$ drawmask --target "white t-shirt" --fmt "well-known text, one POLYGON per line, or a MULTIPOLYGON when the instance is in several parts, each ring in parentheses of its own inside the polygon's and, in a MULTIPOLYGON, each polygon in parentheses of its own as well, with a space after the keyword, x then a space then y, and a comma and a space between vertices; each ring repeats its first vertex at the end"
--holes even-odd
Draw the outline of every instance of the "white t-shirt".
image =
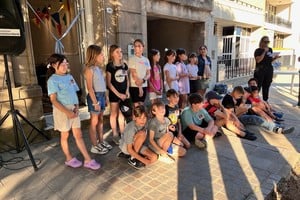
MULTIPOLYGON (((135 55, 131 57, 130 57, 128 62, 129 68, 130 69, 135 69, 137 73, 137 77, 140 79, 143 79, 146 75, 147 70, 149 70, 151 69, 149 60, 145 57, 144 56, 138 57, 135 55)), ((135 82, 132 77, 132 75, 130 72, 130 87, 138 87, 135 83, 135 82)), ((142 87, 147 87, 147 80, 146 82, 142 84, 142 87)))
MULTIPOLYGON (((164 65, 164 74, 166 74, 165 72, 168 71, 169 75, 170 78, 175 79, 177 74, 177 70, 176 65, 167 63, 164 65)), ((173 80, 170 85, 168 84, 166 80, 166 75, 165 78, 165 91, 170 90, 168 89, 173 89, 177 91, 177 92, 179 91, 178 82, 177 80, 173 80)))
POLYGON ((187 67, 188 73, 192 75, 193 77, 197 77, 198 75, 198 67, 199 66, 195 65, 188 64, 187 67))

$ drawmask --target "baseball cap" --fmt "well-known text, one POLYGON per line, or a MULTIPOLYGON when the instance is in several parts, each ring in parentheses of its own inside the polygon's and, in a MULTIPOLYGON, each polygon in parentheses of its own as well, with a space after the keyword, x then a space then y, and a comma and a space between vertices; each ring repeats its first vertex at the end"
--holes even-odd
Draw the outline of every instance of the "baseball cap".
POLYGON ((218 100, 222 99, 222 96, 218 95, 215 91, 210 91, 206 93, 205 97, 208 101, 212 99, 218 99, 218 100))

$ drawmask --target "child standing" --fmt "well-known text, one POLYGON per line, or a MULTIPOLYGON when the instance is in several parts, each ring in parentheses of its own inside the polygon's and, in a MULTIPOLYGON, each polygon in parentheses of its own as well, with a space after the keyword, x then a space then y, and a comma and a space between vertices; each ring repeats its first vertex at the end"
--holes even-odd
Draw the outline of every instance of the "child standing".
POLYGON ((172 132, 169 131, 169 127, 171 124, 170 120, 166 117, 165 116, 165 105, 161 102, 157 102, 152 105, 152 107, 151 111, 154 118, 152 118, 149 124, 149 136, 150 148, 154 151, 159 155, 159 160, 160 160, 167 163, 173 163, 175 159, 171 157, 168 152, 169 147, 172 145, 173 152, 173 153, 178 155, 180 157, 184 156, 186 154, 186 150, 183 148, 183 144, 175 137, 173 136, 172 132), (178 145, 173 145, 171 144, 174 143, 178 145))
POLYGON ((128 70, 128 66, 123 61, 123 56, 122 51, 120 47, 116 45, 111 45, 109 51, 109 56, 110 60, 106 67, 106 72, 107 72, 106 76, 107 84, 109 90, 110 112, 111 110, 110 117, 110 123, 112 130, 113 136, 113 140, 117 145, 119 142, 119 135, 117 131, 117 124, 119 125, 119 129, 121 134, 124 132, 125 126, 125 118, 120 110, 119 103, 126 100, 129 96, 129 87, 128 70))
POLYGON ((187 98, 189 93, 190 93, 189 74, 186 66, 184 62, 187 60, 186 52, 185 49, 180 48, 176 50, 176 59, 175 61, 176 65, 177 73, 179 77, 178 83, 179 87, 179 95, 180 93, 179 100, 179 105, 181 109, 185 108, 187 104, 187 98))
POLYGON ((190 92, 191 93, 195 93, 199 92, 200 95, 199 89, 200 90, 199 86, 200 84, 200 78, 201 78, 198 74, 198 61, 196 53, 190 53, 188 57, 188 62, 187 69, 189 74, 190 92))
POLYGON ((67 73, 68 69, 68 63, 65 56, 60 54, 53 54, 49 57, 48 62, 50 66, 47 74, 51 75, 47 82, 48 93, 50 100, 53 105, 54 129, 61 131, 61 146, 64 153, 66 157, 65 165, 70 167, 75 168, 82 166, 82 162, 73 157, 70 152, 68 142, 69 132, 71 128, 78 148, 82 154, 84 158, 84 167, 91 169, 96 170, 100 168, 100 164, 95 161, 96 160, 91 159, 87 151, 82 137, 81 126, 79 115, 78 105, 79 101, 76 93, 79 89, 74 79, 71 75, 67 73))
POLYGON ((169 129, 173 134, 176 137, 183 143, 186 148, 190 148, 190 146, 191 146, 189 142, 184 136, 182 133, 180 121, 179 117, 180 115, 180 110, 178 106, 179 99, 179 95, 178 94, 174 89, 169 89, 166 94, 168 102, 170 102, 165 106, 166 114, 165 112, 165 117, 168 117, 169 121, 170 119, 171 124, 169 127, 169 129))
POLYGON ((150 76, 150 65, 149 60, 145 57, 143 56, 144 44, 142 40, 138 39, 136 39, 133 44, 134 46, 134 56, 133 56, 129 58, 130 82, 130 89, 129 87, 130 94, 132 101, 134 104, 134 106, 140 105, 144 103, 146 97, 147 87, 148 80, 150 76))
POLYGON ((106 89, 106 86, 102 70, 99 66, 103 64, 104 60, 103 52, 101 47, 96 45, 91 45, 87 48, 86 57, 86 64, 84 70, 84 74, 86 81, 87 89, 88 93, 87 98, 88 110, 90 113, 90 121, 89 134, 92 145, 90 152, 98 154, 106 154, 113 147, 109 144, 103 140, 103 113, 105 109, 106 99, 105 93, 106 89))
POLYGON ((176 67, 177 66, 173 64, 175 60, 176 53, 174 50, 170 49, 168 49, 165 54, 165 62, 166 62, 163 69, 164 73, 165 81, 165 90, 173 89, 178 92, 179 90, 178 83, 179 77, 177 73, 176 67))
POLYGON ((149 96, 151 103, 152 104, 158 100, 162 98, 163 86, 163 82, 162 77, 161 68, 158 63, 160 59, 160 53, 158 50, 154 49, 153 48, 150 52, 149 59, 151 67, 150 74, 150 78, 148 83, 149 85, 149 96))
POLYGON ((137 169, 141 169, 146 165, 153 163, 157 160, 157 155, 144 145, 144 143, 147 137, 146 125, 147 119, 147 114, 144 106, 140 105, 133 109, 133 121, 127 124, 123 134, 122 133, 119 147, 122 151, 118 153, 118 157, 128 157, 128 164, 137 169))

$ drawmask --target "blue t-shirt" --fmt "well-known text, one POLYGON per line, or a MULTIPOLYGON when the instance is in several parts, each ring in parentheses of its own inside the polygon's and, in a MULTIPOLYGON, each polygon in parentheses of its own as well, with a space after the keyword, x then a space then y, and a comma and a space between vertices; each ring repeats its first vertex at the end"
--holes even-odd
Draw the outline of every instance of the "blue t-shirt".
POLYGON ((77 104, 79 103, 76 91, 79 91, 79 88, 74 79, 72 75, 68 74, 64 75, 60 75, 54 74, 48 79, 47 83, 48 91, 48 95, 55 94, 57 95, 57 101, 58 101, 63 105, 72 105, 77 104))
POLYGON ((204 108, 200 110, 197 112, 193 112, 191 108, 189 106, 182 111, 181 118, 182 131, 183 130, 185 130, 189 125, 194 124, 198 126, 199 126, 202 124, 203 120, 209 123, 209 121, 213 120, 212 118, 204 108))

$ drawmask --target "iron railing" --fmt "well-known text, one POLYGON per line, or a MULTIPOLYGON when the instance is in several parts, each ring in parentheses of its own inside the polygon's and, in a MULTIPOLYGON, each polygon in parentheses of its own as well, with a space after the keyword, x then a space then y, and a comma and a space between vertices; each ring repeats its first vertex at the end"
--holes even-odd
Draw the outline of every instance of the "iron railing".
MULTIPOLYGON (((219 73, 220 70, 224 70, 224 77, 222 77, 222 79, 227 80, 234 78, 252 75, 255 67, 255 59, 253 58, 240 58, 238 59, 220 59, 217 61, 218 67, 217 69, 219 73), (219 67, 221 66, 225 67, 222 69, 219 67)), ((221 80, 221 76, 220 78, 218 74, 217 77, 217 81, 219 81, 221 80)))
POLYGON ((265 21, 269 23, 275 24, 281 26, 288 27, 286 28, 291 28, 291 21, 287 20, 277 16, 266 13, 265 16, 265 21))

